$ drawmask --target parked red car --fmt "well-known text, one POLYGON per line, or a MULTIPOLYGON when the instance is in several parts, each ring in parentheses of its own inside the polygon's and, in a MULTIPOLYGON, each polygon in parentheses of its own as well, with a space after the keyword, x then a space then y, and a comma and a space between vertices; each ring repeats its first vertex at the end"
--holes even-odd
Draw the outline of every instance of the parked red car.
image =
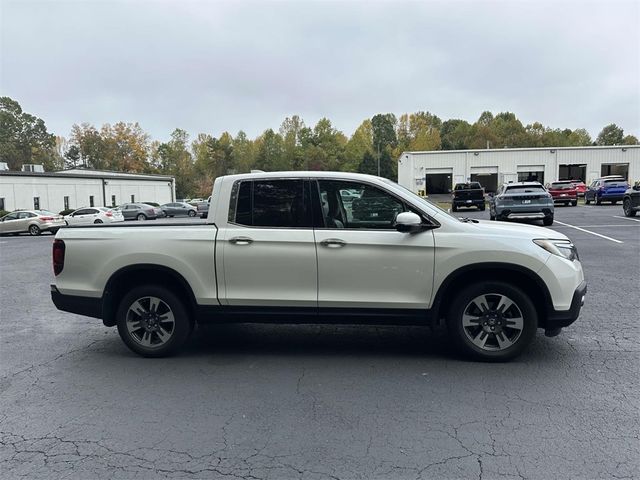
POLYGON ((551 183, 548 188, 548 191, 552 196, 554 203, 563 203, 566 205, 576 206, 578 194, 576 186, 573 182, 568 180, 566 181, 560 181, 551 183))
POLYGON ((578 197, 584 197, 587 188, 586 184, 582 181, 578 180, 571 180, 571 182, 575 185, 577 192, 578 197))

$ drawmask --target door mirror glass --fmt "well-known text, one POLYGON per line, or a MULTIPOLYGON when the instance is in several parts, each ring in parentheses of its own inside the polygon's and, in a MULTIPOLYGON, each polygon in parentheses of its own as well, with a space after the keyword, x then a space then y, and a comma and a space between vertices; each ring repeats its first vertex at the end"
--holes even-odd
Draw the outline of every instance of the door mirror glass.
POLYGON ((411 212, 402 212, 397 215, 395 223, 396 229, 401 232, 414 232, 422 230, 422 220, 418 214, 411 212))

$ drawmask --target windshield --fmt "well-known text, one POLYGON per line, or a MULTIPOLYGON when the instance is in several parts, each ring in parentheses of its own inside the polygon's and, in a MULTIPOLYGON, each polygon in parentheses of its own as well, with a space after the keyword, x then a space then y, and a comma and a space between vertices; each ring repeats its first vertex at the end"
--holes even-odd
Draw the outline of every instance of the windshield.
POLYGON ((519 186, 507 187, 506 193, 538 193, 546 191, 541 185, 531 185, 529 186, 519 186))

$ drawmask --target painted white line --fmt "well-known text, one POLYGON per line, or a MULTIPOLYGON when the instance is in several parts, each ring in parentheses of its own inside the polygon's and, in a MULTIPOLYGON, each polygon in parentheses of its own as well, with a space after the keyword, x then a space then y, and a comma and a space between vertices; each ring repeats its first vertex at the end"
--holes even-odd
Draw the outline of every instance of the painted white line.
POLYGON ((640 222, 640 220, 635 218, 626 217, 622 216, 614 216, 615 218, 619 218, 627 220, 636 222, 640 222))
POLYGON ((612 225, 580 225, 575 227, 586 228, 607 228, 611 227, 622 228, 626 227, 629 228, 635 228, 640 227, 640 225, 630 224, 617 224, 612 225))
POLYGON ((587 233, 597 236, 616 243, 620 244, 624 243, 624 242, 601 234, 584 229, 580 227, 575 226, 568 224, 555 220, 555 223, 569 227, 587 233))

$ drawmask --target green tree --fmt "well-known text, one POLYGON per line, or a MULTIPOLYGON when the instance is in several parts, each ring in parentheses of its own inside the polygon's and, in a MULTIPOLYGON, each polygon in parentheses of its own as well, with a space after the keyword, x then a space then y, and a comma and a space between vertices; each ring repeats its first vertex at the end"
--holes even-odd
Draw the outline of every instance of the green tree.
POLYGON ((596 145, 619 145, 623 143, 624 133, 623 129, 619 127, 615 124, 606 125, 598 135, 596 141, 596 145))
POLYGON ((371 120, 365 119, 355 131, 345 146, 345 161, 342 168, 346 171, 357 171, 363 159, 365 152, 373 153, 373 133, 371 120))
POLYGON ((77 145, 71 145, 64 154, 65 161, 67 168, 75 168, 79 166, 80 158, 80 151, 77 145))
POLYGON ((60 163, 55 151, 56 143, 55 136, 49 133, 43 120, 23 111, 18 102, 8 97, 0 97, 0 162, 6 162, 11 170, 21 170, 23 164, 42 164, 47 171, 61 167, 60 163))
POLYGON ((627 135, 623 138, 622 143, 622 144, 627 145, 638 145, 639 143, 638 138, 633 135, 627 135))
POLYGON ((582 128, 578 128, 570 133, 569 138, 569 146, 588 146, 592 144, 592 140, 587 130, 582 128))
POLYGON ((171 141, 158 145, 156 154, 162 173, 174 176, 176 180, 176 193, 177 197, 190 197, 195 192, 196 186, 193 159, 191 154, 188 149, 188 145, 189 137, 185 130, 176 129, 171 133, 171 141))
POLYGON ((373 150, 376 154, 380 154, 384 150, 388 148, 392 149, 396 147, 397 143, 396 126, 397 121, 395 115, 391 113, 385 114, 378 114, 371 118, 373 150))
POLYGON ((283 140, 283 149, 284 163, 288 166, 287 170, 301 170, 304 166, 304 156, 302 146, 302 140, 301 135, 305 127, 304 121, 298 115, 294 115, 290 118, 287 116, 280 126, 279 133, 283 140))
POLYGON ((470 134, 471 126, 467 121, 459 119, 451 119, 444 122, 440 130, 441 146, 442 150, 458 150, 467 149, 467 140, 470 134))
POLYGON ((287 170, 283 157, 283 144, 282 137, 271 129, 267 129, 256 141, 257 147, 257 155, 255 165, 257 169, 268 171, 278 171, 287 170))
POLYGON ((238 173, 248 173, 252 168, 253 170, 256 161, 257 153, 255 142, 249 139, 244 131, 239 131, 233 140, 234 165, 238 173))
POLYGON ((366 174, 377 175, 377 160, 371 152, 367 151, 364 153, 358 168, 358 172, 366 174))

